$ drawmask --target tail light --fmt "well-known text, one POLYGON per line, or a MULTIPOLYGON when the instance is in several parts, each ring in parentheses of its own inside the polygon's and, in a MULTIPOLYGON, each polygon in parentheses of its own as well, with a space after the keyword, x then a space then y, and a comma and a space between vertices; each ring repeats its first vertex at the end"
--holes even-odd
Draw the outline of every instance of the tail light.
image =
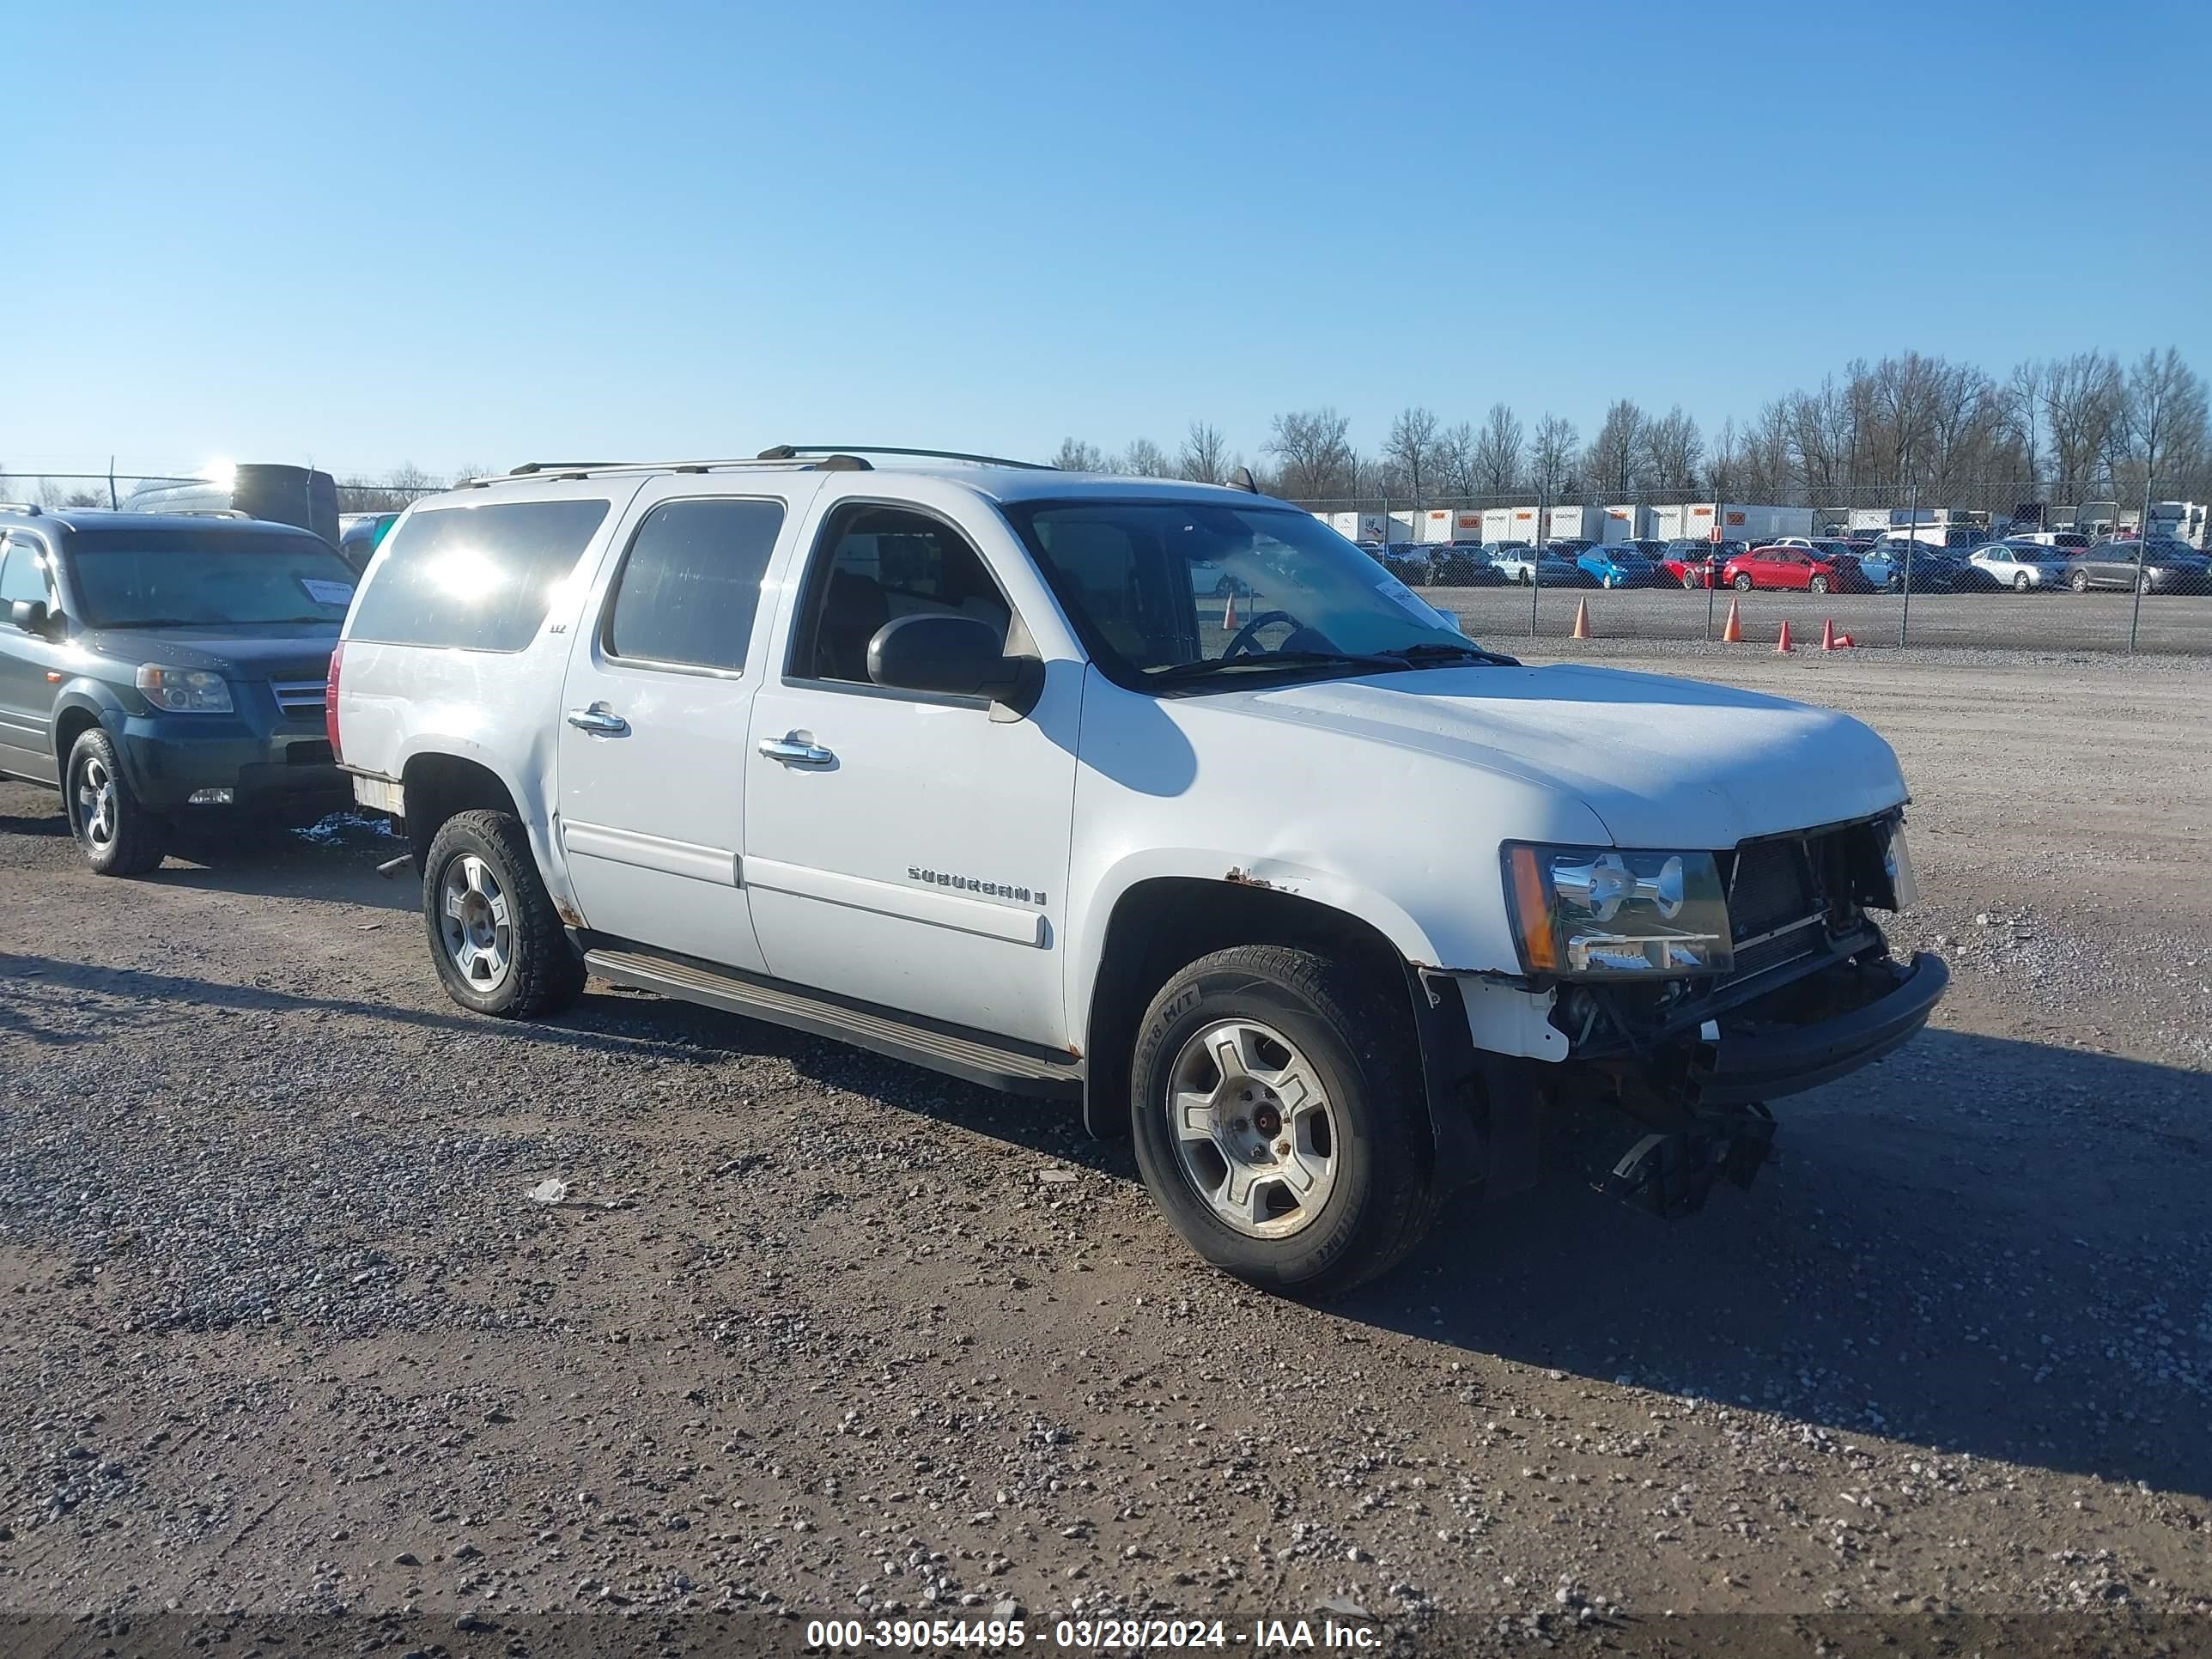
POLYGON ((325 686, 325 730, 334 762, 342 761, 339 716, 339 696, 343 641, 333 648, 329 662, 325 686))

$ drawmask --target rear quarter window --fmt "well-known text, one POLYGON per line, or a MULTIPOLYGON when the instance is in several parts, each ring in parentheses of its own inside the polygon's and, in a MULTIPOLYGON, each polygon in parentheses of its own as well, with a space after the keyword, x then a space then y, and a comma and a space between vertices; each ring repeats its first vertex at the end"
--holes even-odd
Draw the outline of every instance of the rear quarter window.
POLYGON ((493 652, 517 652, 526 647, 542 625, 554 591, 567 578, 611 509, 605 500, 563 500, 430 509, 416 513, 386 537, 383 560, 356 603, 348 637, 362 641, 493 652))

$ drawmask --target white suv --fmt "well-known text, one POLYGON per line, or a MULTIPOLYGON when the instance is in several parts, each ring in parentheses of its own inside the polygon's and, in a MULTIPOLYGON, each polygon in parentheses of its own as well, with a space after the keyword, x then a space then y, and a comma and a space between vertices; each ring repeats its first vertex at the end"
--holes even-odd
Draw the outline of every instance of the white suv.
POLYGON ((590 974, 854 1042, 987 1085, 1079 1102, 1092 1132, 1133 1135, 1144 1180, 1180 1231, 1207 1260, 1261 1285, 1321 1293, 1376 1273, 1408 1249, 1454 1194, 1531 1182, 1541 1123, 1563 1113, 1611 1115, 1626 1146, 1608 1184, 1665 1212, 1695 1207, 1717 1174, 1748 1182, 1773 1130, 1764 1101, 1841 1075, 1900 1045, 1924 1024, 1948 977, 1935 957, 1893 962, 1869 912, 1910 901, 1899 767, 1874 732, 1840 714, 1717 686, 1581 666, 1527 667, 1486 650, 1311 514, 1247 490, 893 453, 776 450, 750 462, 537 466, 416 503, 368 566, 331 668, 331 738, 363 803, 403 818, 421 871, 431 957, 454 1000, 486 1015, 536 1017, 571 1003, 590 974))

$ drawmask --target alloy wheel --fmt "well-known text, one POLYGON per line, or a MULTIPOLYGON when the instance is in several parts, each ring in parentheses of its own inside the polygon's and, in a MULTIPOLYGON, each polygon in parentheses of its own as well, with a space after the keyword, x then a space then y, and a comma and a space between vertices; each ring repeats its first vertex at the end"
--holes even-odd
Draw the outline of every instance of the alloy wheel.
POLYGON ((1249 1237, 1278 1239, 1299 1232, 1318 1217, 1335 1187, 1342 1158, 1334 1111, 1311 1062, 1278 1030, 1247 1018, 1218 1021, 1190 1036, 1176 1057, 1164 1106, 1182 1173, 1222 1223, 1249 1237))

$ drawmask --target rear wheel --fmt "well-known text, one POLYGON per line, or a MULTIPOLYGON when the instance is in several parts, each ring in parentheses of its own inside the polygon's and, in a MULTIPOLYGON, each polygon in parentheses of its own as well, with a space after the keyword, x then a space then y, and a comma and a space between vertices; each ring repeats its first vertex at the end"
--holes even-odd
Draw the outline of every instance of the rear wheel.
POLYGON ((2082 594, 2087 592, 2090 585, 2087 574, 2085 571, 2076 570, 2071 574, 2069 585, 2073 592, 2077 594, 2082 594))
POLYGON ((70 750, 64 781, 64 807, 70 829, 94 872, 106 876, 134 876, 149 872, 162 862, 169 825, 139 801, 122 770, 112 738, 102 727, 92 726, 81 734, 70 750))
POLYGON ((1135 1154, 1147 1187, 1181 1235, 1206 1261, 1268 1290, 1317 1297, 1343 1291, 1389 1269, 1420 1240, 1433 1218, 1438 1186, 1408 1010, 1375 985, 1373 975, 1310 952, 1278 946, 1243 946, 1211 954, 1184 968, 1160 991, 1146 1016, 1131 1069, 1135 1154))
POLYGON ((583 963, 570 945, 537 867, 522 823, 509 814, 479 810, 456 814, 439 829, 425 860, 424 913, 434 961, 448 994, 465 1008, 498 1018, 529 1018, 567 1008, 581 994, 586 975, 583 963))
POLYGON ((1815 574, 1810 580, 1808 586, 1811 592, 1820 595, 1826 595, 1830 590, 1829 578, 1823 574, 1815 574))
POLYGON ((2025 593, 2030 590, 2032 584, 2032 578, 2025 572, 2016 574, 2012 585, 2016 592, 2025 593))

